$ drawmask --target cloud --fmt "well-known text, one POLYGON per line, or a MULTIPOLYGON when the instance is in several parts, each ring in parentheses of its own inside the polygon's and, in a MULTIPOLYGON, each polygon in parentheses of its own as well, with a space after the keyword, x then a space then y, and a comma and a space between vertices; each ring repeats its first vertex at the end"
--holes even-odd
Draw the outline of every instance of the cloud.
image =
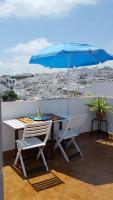
POLYGON ((0 69, 1 75, 6 74, 11 74, 9 75, 20 73, 31 73, 46 72, 49 70, 39 65, 29 65, 29 61, 31 56, 32 55, 36 53, 41 49, 48 46, 49 45, 53 43, 51 42, 50 42, 45 38, 38 38, 29 41, 25 43, 20 43, 13 47, 6 49, 5 52, 6 54, 10 54, 11 58, 12 56, 11 62, 1 61, 0 62, 0 69))
POLYGON ((51 44, 46 38, 37 38, 35 39, 30 41, 26 43, 20 43, 18 44, 14 47, 6 49, 6 52, 9 53, 16 53, 27 54, 31 54, 31 55, 38 52, 40 49, 48 46, 51 44))
POLYGON ((0 16, 1 18, 8 17, 12 17, 23 18, 30 17, 47 16, 61 16, 66 13, 70 11, 73 7, 75 7, 79 5, 94 5, 100 0, 3 0, 1 1, 0 2, 0 16))
POLYGON ((43 73, 41 72, 46 72, 46 69, 41 66, 37 65, 38 66, 34 65, 29 65, 28 63, 24 63, 23 61, 23 63, 15 62, 11 61, 13 62, 6 62, 0 61, 0 75, 11 75, 25 73, 39 73, 37 72, 43 73))
POLYGON ((26 57, 16 56, 18 57, 14 57, 11 62, 0 61, 0 76, 3 75, 12 75, 24 73, 33 73, 31 74, 39 73, 50 73, 58 71, 59 70, 46 68, 37 64, 38 65, 28 64, 29 56, 28 58, 26 57))

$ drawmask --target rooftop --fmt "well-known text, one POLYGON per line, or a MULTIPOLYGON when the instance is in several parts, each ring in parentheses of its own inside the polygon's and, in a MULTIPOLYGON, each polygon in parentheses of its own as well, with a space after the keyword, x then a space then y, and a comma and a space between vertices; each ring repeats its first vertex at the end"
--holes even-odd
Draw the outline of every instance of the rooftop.
MULTIPOLYGON (((95 200, 109 200, 113 198, 113 161, 113 142, 111 138, 111 140, 107 140, 101 137, 99 139, 96 134, 91 135, 87 134, 84 135, 77 139, 79 143, 84 154, 84 157, 81 158, 80 155, 72 156, 70 163, 66 163, 63 158, 60 151, 56 151, 54 160, 48 160, 49 172, 45 172, 45 169, 40 171, 40 167, 42 164, 41 160, 36 162, 33 158, 30 160, 29 167, 37 167, 37 169, 34 173, 30 172, 28 178, 26 179, 19 173, 17 173, 16 169, 11 166, 14 160, 13 154, 8 155, 7 157, 5 153, 3 170, 4 178, 4 184, 5 200, 13 199, 14 200, 26 200, 24 199, 31 200, 43 200, 44 198, 47 200, 84 200, 88 199, 95 200)), ((71 155, 73 151, 73 148, 71 148, 71 155)))
MULTIPOLYGON (((2 102, 2 120, 12 120, 23 116, 24 117, 35 115, 39 107, 43 106, 44 113, 52 113, 66 116, 67 112, 67 102, 69 102, 69 115, 76 116, 84 113, 88 113, 87 119, 87 123, 82 127, 80 136, 76 139, 84 155, 82 158, 79 154, 73 155, 75 153, 75 149, 69 148, 66 153, 70 156, 70 163, 67 163, 62 156, 61 152, 57 149, 54 154, 54 159, 50 161, 50 150, 49 141, 45 149, 44 155, 45 154, 49 169, 49 172, 47 173, 43 164, 42 160, 36 161, 36 154, 37 149, 32 151, 22 153, 26 166, 28 176, 25 180, 20 166, 14 167, 13 164, 15 157, 15 133, 14 129, 4 123, 2 127, 2 133, 4 165, 3 169, 4 181, 4 188, 5 200, 37 200, 44 200, 44 196, 46 200, 90 200, 111 200, 113 197, 113 151, 113 142, 112 138, 108 140, 101 135, 95 134, 90 134, 91 130, 91 124, 92 120, 95 116, 94 113, 88 112, 88 108, 86 105, 94 97, 77 97, 79 98, 59 99, 54 99, 39 101, 32 101, 2 102)), ((108 126, 108 133, 113 133, 113 115, 109 113, 107 116, 108 126)), ((107 97, 108 102, 113 106, 113 98, 107 97)), ((59 125, 56 123, 54 127, 54 131, 57 132, 59 129, 59 125)), ((105 131, 105 125, 106 124, 102 123, 102 130, 105 131)), ((95 123, 93 129, 97 131, 98 125, 97 127, 95 123)), ((19 134, 19 139, 23 133, 20 129, 19 134)))

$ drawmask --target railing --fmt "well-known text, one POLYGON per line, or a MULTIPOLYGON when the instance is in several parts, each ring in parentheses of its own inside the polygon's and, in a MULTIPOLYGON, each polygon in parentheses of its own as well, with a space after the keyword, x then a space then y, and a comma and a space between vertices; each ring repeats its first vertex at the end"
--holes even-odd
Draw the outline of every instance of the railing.
MULTIPOLYGON (((7 102, 2 102, 2 120, 12 119, 15 118, 24 116, 28 116, 36 113, 37 109, 40 105, 40 104, 43 105, 43 109, 45 113, 53 113, 61 115, 67 115, 67 104, 69 100, 69 115, 77 115, 86 112, 88 112, 88 108, 86 105, 91 99, 93 97, 76 97, 78 98, 62 99, 49 100, 39 101, 27 101, 7 102)), ((3 124, 2 130, 2 135, 3 142, 2 140, 3 146, 3 151, 14 149, 15 142, 14 141, 14 130, 9 127, 3 124)), ((90 131, 91 126, 91 122, 93 115, 92 113, 89 113, 88 117, 87 122, 83 128, 82 132, 86 132, 90 131)), ((113 119, 112 115, 109 115, 108 118, 109 123, 109 127, 108 127, 110 132, 113 132, 113 127, 112 123, 113 119)), ((108 101, 109 99, 110 104, 113 104, 113 98, 109 98, 108 101)), ((56 123, 55 129, 56 131, 58 127, 56 123)), ((20 134, 22 134, 21 131, 20 134)))

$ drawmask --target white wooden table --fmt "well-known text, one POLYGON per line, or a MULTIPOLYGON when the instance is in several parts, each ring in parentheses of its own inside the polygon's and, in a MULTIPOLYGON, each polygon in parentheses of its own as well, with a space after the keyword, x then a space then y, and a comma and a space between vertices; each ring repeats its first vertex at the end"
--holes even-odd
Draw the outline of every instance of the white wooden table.
POLYGON ((9 120, 6 120, 2 122, 4 123, 11 127, 15 130, 16 130, 24 129, 25 124, 17 119, 13 119, 9 120))
MULTIPOLYGON (((20 130, 24 130, 25 125, 26 124, 17 119, 11 119, 9 120, 4 120, 3 123, 7 125, 13 129, 15 133, 15 141, 18 140, 19 136, 19 132, 20 130)), ((53 118, 56 117, 58 118, 56 119, 52 119, 52 117, 50 119, 52 120, 51 135, 51 159, 53 159, 53 155, 54 141, 54 123, 57 122, 59 123, 59 129, 62 129, 62 121, 66 118, 63 118, 63 117, 52 114, 48 114, 48 116, 51 115, 53 116, 53 118)), ((15 150, 16 148, 16 141, 15 143, 15 150)))
MULTIPOLYGON (((2 122, 4 123, 13 129, 15 133, 15 141, 18 140, 19 135, 18 137, 19 133, 19 131, 22 130, 24 130, 25 124, 17 119, 13 119, 9 120, 6 120, 2 122)), ((15 150, 16 148, 16 142, 15 144, 15 150)))

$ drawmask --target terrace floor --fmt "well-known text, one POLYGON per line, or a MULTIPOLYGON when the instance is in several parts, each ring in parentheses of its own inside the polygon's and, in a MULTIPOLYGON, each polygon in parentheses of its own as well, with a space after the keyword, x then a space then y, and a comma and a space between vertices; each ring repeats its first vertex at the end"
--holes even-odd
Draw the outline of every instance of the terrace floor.
MULTIPOLYGON (((81 158, 79 155, 72 157, 70 163, 66 163, 63 158, 60 152, 58 150, 55 154, 55 157, 53 161, 48 161, 50 171, 48 173, 43 170, 40 172, 38 171, 31 175, 30 174, 26 180, 18 173, 16 171, 12 166, 12 161, 10 158, 10 162, 4 162, 3 175, 4 173, 4 186, 5 200, 44 200, 44 198, 47 200, 107 200, 113 200, 113 141, 101 139, 98 139, 96 135, 90 136, 92 135, 87 135, 77 139, 85 156, 81 158)), ((39 169, 39 163, 42 164, 42 161, 33 161, 29 162, 32 166, 36 165, 39 169)), ((71 153, 73 152, 73 148, 71 148, 71 153)))

